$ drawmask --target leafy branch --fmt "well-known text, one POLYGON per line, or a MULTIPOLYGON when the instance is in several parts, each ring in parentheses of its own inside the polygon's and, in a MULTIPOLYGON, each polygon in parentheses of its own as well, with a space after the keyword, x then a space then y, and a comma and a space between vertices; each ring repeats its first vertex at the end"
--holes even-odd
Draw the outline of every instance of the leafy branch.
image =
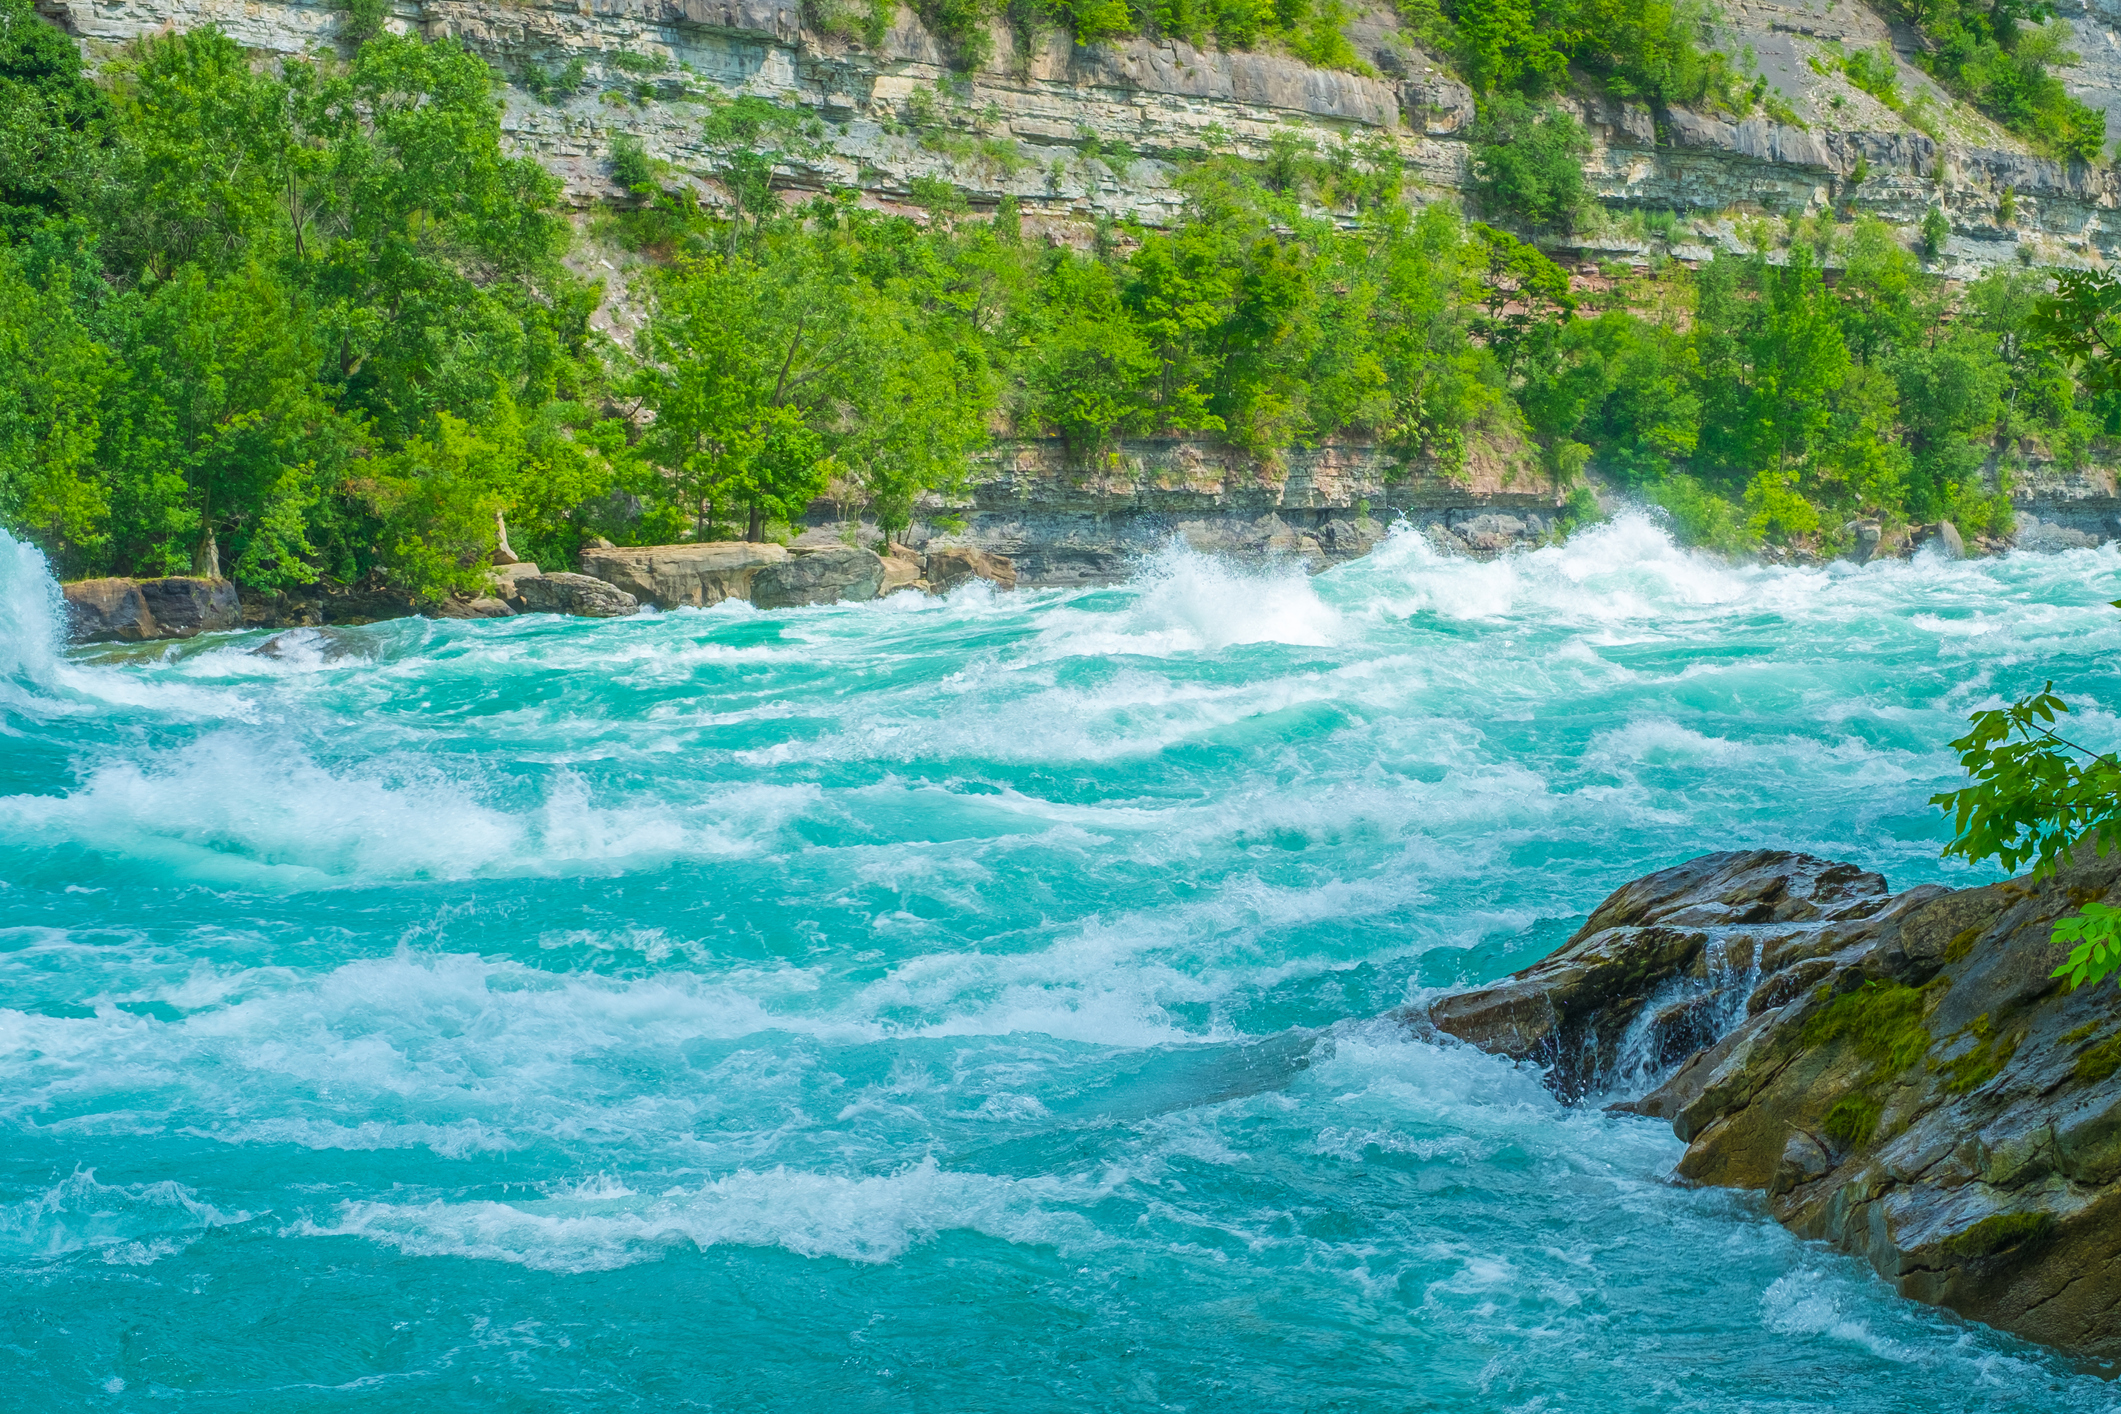
MULTIPOLYGON (((2030 861, 2035 879, 2051 877, 2084 842, 2102 857, 2121 831, 2121 763, 2111 754, 2096 753, 2057 732, 2052 724, 2070 710, 2048 683, 2038 694, 1972 716, 1972 731, 1951 743, 1973 782, 1965 788, 1932 796, 1932 802, 1953 817, 1955 834, 1942 853, 1975 861, 1993 857, 2011 872, 2030 861)), ((2076 944, 2067 961, 2051 975, 2066 978, 2072 989, 2121 971, 2121 908, 2089 903, 2080 913, 2056 923, 2054 942, 2076 944)))

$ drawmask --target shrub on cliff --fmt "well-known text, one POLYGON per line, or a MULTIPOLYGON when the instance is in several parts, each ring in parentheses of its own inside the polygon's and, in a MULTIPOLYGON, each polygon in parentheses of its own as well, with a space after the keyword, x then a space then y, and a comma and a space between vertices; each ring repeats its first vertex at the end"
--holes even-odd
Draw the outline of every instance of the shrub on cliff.
POLYGON ((1735 74, 1727 57, 1712 48, 1714 12, 1703 4, 1661 0, 1400 0, 1400 12, 1419 40, 1452 63, 1479 94, 1517 93, 1537 97, 1565 89, 1572 67, 1619 97, 1679 104, 1735 105, 1739 101, 1735 74))
POLYGON ((2106 114, 2072 97, 2052 69, 2079 61, 2068 48, 2070 30, 2047 0, 1902 0, 1900 8, 1930 42, 1916 57, 1942 83, 2041 152, 2094 163, 2101 157, 2106 137, 2106 114))
POLYGON ((1483 100, 1469 138, 1475 193, 1483 211, 1499 219, 1519 221, 1535 229, 1570 229, 1590 199, 1581 166, 1592 145, 1580 122, 1554 105, 1539 105, 1512 93, 1499 93, 1483 100))

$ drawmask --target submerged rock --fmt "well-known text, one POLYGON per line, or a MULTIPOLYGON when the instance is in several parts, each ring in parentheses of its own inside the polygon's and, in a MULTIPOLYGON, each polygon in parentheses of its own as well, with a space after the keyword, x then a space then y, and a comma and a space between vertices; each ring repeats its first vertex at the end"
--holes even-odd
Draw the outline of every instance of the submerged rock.
POLYGON ((225 579, 167 577, 142 580, 111 578, 75 582, 61 586, 67 609, 69 637, 81 642, 136 641, 189 638, 200 633, 232 629, 242 624, 242 609, 234 583, 225 579))
POLYGON ((1879 875, 1799 854, 1761 851, 1708 856, 1625 885, 1556 954, 1500 983, 1442 997, 1411 1018, 1489 1050, 1545 1064, 1550 1086, 1572 1103, 1641 1080, 1648 1092, 1612 1107, 1667 1120, 1689 1145, 1677 1173, 1692 1182, 1763 1191, 1772 1214, 1796 1232, 1863 1256, 1902 1293, 2088 1359, 2121 1359, 2121 1006, 2111 983, 2070 993, 2049 976, 2067 951, 2050 940, 2054 920, 2121 886, 2121 854, 2038 884, 2024 880, 1956 892, 1930 885, 1891 896, 1879 875))

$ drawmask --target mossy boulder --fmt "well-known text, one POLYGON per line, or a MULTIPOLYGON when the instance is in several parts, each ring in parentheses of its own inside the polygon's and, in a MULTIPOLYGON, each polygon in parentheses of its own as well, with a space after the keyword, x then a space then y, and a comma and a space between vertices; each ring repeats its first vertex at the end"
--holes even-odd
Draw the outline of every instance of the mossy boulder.
POLYGON ((1556 955, 1499 984, 1437 999, 1420 1019, 1484 1048, 1542 1062, 1564 1100, 1614 1099, 1630 1074, 1609 1051, 1684 996, 1714 990, 1698 958, 1752 956, 1743 1003, 1713 1010, 1726 1024, 1642 1094, 1620 1096, 1609 1106, 1667 1121, 1688 1144, 1677 1175, 1692 1182, 1763 1191, 1772 1214, 1796 1232, 1865 1256, 1901 1293, 2094 1361, 2121 1361, 2121 998, 2110 985, 2070 992, 2051 976, 2066 950, 2051 941, 2053 922, 2090 899, 2121 895, 2121 855, 2066 870, 2060 878, 1951 891, 1930 887, 1890 896, 1878 876, 1801 855, 1716 855, 1627 884, 1556 955))

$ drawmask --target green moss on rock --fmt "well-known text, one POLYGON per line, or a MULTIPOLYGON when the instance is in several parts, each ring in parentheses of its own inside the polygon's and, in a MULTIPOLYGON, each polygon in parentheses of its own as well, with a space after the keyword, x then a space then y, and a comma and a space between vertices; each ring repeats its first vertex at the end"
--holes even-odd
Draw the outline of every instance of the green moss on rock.
POLYGON ((1995 1035, 1989 1016, 1983 1013, 1967 1029, 1975 1038, 1976 1044, 1963 1055, 1938 1065, 1937 1069, 1947 1077, 1947 1089, 1956 1094, 1964 1094, 1978 1088, 1999 1073, 2015 1052, 2023 1033, 2000 1038, 1995 1035))
POLYGON ((1931 1036, 1922 1024, 1927 1002, 1919 989, 1902 984, 1871 982, 1837 997, 1807 1021, 1801 1041, 1809 1048, 1844 1039, 1850 1041, 1858 1054, 1886 1073, 1898 1073, 1919 1061, 1931 1046, 1931 1036))
POLYGON ((2072 1072, 2078 1080, 2087 1083, 2097 1083, 2105 1080, 2121 1069, 2121 1035, 2117 1035, 2088 1050, 2076 1060, 2072 1072))
POLYGON ((1859 1092, 1843 1098, 1830 1109, 1822 1121, 1824 1133, 1845 1149, 1852 1149, 1867 1144, 1876 1130, 1883 1111, 1882 1101, 1868 1094, 1859 1092))
POLYGON ((1992 1215, 1942 1243, 1941 1248, 1949 1256, 1961 1259, 1979 1259, 1992 1256, 2047 1234, 2057 1224, 2054 1215, 2048 1211, 1992 1215))

